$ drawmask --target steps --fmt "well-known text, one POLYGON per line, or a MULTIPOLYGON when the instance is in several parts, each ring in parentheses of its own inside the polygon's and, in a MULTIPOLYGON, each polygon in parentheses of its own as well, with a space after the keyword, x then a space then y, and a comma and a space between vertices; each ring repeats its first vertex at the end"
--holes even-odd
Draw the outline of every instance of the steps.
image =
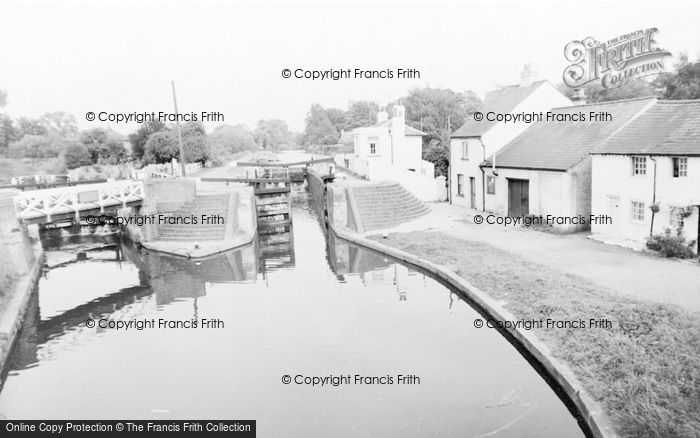
POLYGON ((357 207, 360 222, 364 232, 381 229, 390 228, 415 219, 429 212, 428 207, 421 201, 399 184, 394 182, 384 182, 380 183, 369 184, 353 187, 349 189, 357 207))
MULTIPOLYGON (((165 241, 195 241, 220 240, 224 239, 227 224, 203 224, 199 222, 196 224, 162 224, 158 226, 158 236, 156 240, 165 241)), ((217 215, 226 218, 228 210, 229 194, 217 195, 198 196, 173 211, 163 212, 163 214, 176 217, 184 217, 195 216, 199 221, 203 215, 217 215)))

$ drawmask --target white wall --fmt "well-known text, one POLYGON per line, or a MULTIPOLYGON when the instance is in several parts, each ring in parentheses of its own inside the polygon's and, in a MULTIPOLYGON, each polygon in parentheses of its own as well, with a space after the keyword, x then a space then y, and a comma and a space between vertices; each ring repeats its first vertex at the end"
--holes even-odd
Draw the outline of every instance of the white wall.
POLYGON ((356 156, 368 160, 372 160, 387 165, 391 165, 392 156, 391 145, 391 139, 386 128, 358 128, 354 134, 354 152, 356 156), (370 143, 369 139, 376 136, 376 154, 370 154, 370 143))
MULTIPOLYGON (((586 205, 582 206, 577 201, 581 187, 577 184, 578 174, 570 172, 542 171, 515 169, 497 169, 496 194, 486 194, 486 210, 504 216, 508 214, 508 179, 521 179, 529 181, 529 215, 549 215, 568 218, 583 215, 587 222, 590 214, 586 205)), ((583 229, 587 229, 589 225, 562 224, 552 224, 554 228, 560 232, 572 232, 583 229)), ((582 172, 590 167, 585 165, 580 168, 582 172)), ((492 174, 491 168, 485 172, 487 176, 492 174)))
POLYGON ((451 139, 450 156, 450 180, 451 200, 452 204, 464 207, 471 208, 470 201, 469 177, 475 177, 475 185, 476 197, 475 208, 482 209, 482 182, 479 164, 483 162, 484 158, 483 149, 479 138, 470 138, 466 139, 458 138, 451 139), (462 196, 458 195, 457 174, 464 174, 464 193, 462 196), (468 159, 462 158, 462 142, 467 142, 468 152, 468 159))
MULTIPOLYGON (((653 201, 654 163, 647 156, 647 175, 632 175, 632 160, 630 156, 594 155, 592 161, 592 214, 609 214, 613 221, 612 225, 592 225, 592 233, 616 239, 626 239, 643 242, 650 232, 652 212, 649 208, 653 201), (632 221, 631 201, 640 201, 645 203, 644 221, 632 221)), ((670 157, 654 157, 657 161, 657 177, 656 200, 660 206, 660 211, 654 215, 654 233, 662 233, 666 228, 670 228, 671 206, 700 205, 700 158, 688 157, 688 177, 672 178, 672 161, 670 157)), ((696 207, 691 216, 685 219, 684 236, 689 240, 697 239, 698 212, 696 207)))
POLYGON ((359 128, 354 131, 354 154, 358 157, 369 161, 373 161, 388 166, 392 165, 404 169, 413 169, 420 173, 422 157, 422 136, 403 136, 399 134, 393 135, 393 139, 389 134, 389 129, 384 127, 370 128, 359 128), (370 138, 376 138, 376 154, 370 154, 370 138))
MULTIPOLYGON (((480 138, 452 138, 450 146, 450 171, 451 199, 453 204, 468 207, 470 203, 469 194, 469 178, 474 176, 476 184, 476 209, 482 209, 482 176, 479 164, 486 158, 490 157, 531 125, 523 122, 506 124, 499 122, 480 138), (457 174, 465 174, 465 197, 457 196, 457 174), (468 141, 469 159, 463 161, 461 149, 462 141, 468 141)), ((528 112, 545 112, 556 107, 572 106, 573 103, 548 82, 545 82, 513 109, 511 113, 528 112)))

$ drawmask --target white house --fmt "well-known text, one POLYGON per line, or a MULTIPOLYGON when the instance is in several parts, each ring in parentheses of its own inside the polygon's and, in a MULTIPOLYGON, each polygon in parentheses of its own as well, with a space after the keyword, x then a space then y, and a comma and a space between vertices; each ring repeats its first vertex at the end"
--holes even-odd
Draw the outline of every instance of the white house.
POLYGON ((513 217, 542 216, 542 224, 551 225, 559 232, 571 232, 590 228, 591 210, 591 160, 590 153, 655 104, 656 98, 642 98, 550 109, 551 119, 536 122, 521 134, 506 145, 482 166, 487 182, 485 202, 486 210, 513 217))
POLYGON ((688 241, 698 240, 700 199, 700 100, 681 101, 659 101, 594 151, 592 155, 592 210, 594 214, 608 215, 612 218, 609 224, 593 224, 592 232, 600 237, 620 241, 628 240, 642 243, 650 234, 663 233, 667 228, 675 234, 678 229, 688 241))
POLYGON ((405 124, 405 107, 397 105, 393 107, 393 114, 391 120, 385 111, 378 112, 377 123, 371 126, 353 129, 354 149, 354 155, 364 160, 425 174, 422 170, 428 170, 422 159, 422 139, 426 134, 405 124))
POLYGON ((447 199, 445 176, 435 177, 433 164, 422 159, 423 138, 426 134, 405 124, 405 107, 396 104, 391 120, 385 112, 379 112, 377 123, 371 126, 353 129, 353 154, 338 154, 334 156, 337 165, 371 181, 393 181, 399 183, 420 200, 428 202, 443 201, 447 199))
POLYGON ((526 129, 529 125, 523 121, 507 123, 500 121, 492 120, 497 114, 516 113, 529 113, 546 111, 552 108, 572 105, 571 101, 547 81, 534 81, 528 67, 521 75, 520 85, 504 87, 486 94, 482 107, 483 120, 479 121, 472 117, 451 135, 450 154, 450 200, 452 204, 470 208, 485 209, 484 200, 486 189, 486 182, 479 166, 485 160, 526 129))

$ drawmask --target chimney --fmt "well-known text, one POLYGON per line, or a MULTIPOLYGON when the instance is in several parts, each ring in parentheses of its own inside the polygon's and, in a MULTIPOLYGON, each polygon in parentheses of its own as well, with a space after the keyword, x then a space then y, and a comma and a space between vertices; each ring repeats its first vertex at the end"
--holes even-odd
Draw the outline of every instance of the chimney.
POLYGON ((385 111, 379 111, 377 114, 377 123, 380 123, 388 120, 388 113, 385 111))
POLYGON ((519 87, 529 87, 534 82, 536 77, 536 73, 532 64, 527 64, 523 66, 523 70, 520 75, 520 80, 519 87))
POLYGON ((574 90, 574 94, 571 99, 571 100, 577 104, 581 105, 585 105, 587 103, 586 100, 585 90, 582 88, 578 88, 574 90))

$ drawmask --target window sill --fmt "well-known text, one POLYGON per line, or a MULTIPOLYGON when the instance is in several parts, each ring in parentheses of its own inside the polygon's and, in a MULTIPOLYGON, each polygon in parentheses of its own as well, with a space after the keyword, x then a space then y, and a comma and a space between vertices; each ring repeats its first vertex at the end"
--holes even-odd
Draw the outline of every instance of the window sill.
POLYGON ((458 194, 455 196, 462 198, 466 197, 465 196, 464 194, 458 194))

